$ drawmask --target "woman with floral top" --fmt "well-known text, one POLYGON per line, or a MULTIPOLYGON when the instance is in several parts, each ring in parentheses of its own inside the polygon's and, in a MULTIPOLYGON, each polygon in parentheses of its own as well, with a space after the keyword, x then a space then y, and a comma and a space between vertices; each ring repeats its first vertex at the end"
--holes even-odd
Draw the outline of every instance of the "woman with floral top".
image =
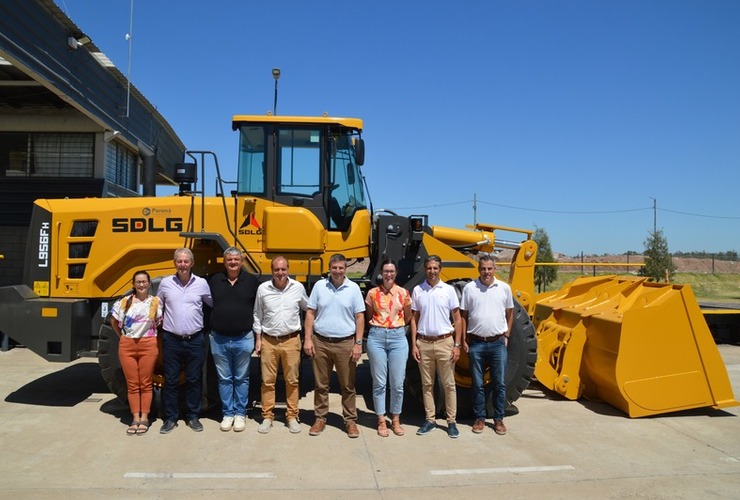
POLYGON ((132 423, 127 430, 128 435, 138 435, 146 433, 149 427, 149 414, 153 397, 153 388, 152 379, 155 365, 158 358, 157 327, 162 322, 162 306, 158 297, 148 294, 151 283, 149 274, 144 271, 137 271, 133 278, 134 293, 124 296, 113 305, 111 326, 119 337, 119 358, 127 383, 128 401, 133 418, 132 423))

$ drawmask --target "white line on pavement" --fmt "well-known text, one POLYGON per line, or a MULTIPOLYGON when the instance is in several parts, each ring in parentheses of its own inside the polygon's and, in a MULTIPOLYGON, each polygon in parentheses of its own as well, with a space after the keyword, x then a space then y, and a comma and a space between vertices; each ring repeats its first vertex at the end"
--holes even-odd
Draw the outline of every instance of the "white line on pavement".
POLYGON ((574 466, 566 465, 561 466, 546 466, 524 467, 506 467, 496 468, 474 469, 459 469, 437 470, 432 470, 429 472, 433 475, 465 475, 482 474, 505 473, 517 473, 540 472, 575 470, 574 466))

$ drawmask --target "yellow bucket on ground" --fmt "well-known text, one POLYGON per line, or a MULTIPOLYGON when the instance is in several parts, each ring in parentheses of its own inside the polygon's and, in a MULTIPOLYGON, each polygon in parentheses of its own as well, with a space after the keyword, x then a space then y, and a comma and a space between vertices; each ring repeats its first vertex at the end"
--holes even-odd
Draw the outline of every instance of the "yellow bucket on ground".
POLYGON ((534 373, 540 383, 572 400, 582 397, 604 401, 634 417, 654 415, 701 407, 723 408, 740 404, 734 398, 725 366, 690 286, 647 282, 645 278, 607 276, 579 278, 557 291, 536 296, 533 318, 537 333, 538 355, 534 373))

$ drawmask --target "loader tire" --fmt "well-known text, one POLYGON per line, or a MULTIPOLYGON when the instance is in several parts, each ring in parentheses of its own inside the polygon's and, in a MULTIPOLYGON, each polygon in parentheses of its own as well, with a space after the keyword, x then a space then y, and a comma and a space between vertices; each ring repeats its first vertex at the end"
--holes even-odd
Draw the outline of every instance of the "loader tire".
POLYGON ((128 406, 127 393, 127 384, 120 363, 118 355, 118 350, 119 340, 117 335, 109 324, 105 323, 100 327, 99 333, 98 356, 98 361, 102 376, 111 392, 123 403, 128 406))

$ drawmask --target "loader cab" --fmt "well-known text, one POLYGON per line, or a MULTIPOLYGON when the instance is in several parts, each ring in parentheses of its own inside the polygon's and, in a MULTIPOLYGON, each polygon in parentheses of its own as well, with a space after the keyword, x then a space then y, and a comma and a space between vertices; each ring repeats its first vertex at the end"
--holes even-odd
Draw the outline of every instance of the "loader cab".
POLYGON ((364 161, 364 143, 361 137, 362 121, 358 119, 322 117, 304 117, 239 115, 233 117, 232 128, 240 133, 238 162, 237 195, 261 198, 289 207, 303 207, 313 213, 325 228, 331 231, 347 231, 356 211, 367 208, 362 176, 359 167, 364 161))

